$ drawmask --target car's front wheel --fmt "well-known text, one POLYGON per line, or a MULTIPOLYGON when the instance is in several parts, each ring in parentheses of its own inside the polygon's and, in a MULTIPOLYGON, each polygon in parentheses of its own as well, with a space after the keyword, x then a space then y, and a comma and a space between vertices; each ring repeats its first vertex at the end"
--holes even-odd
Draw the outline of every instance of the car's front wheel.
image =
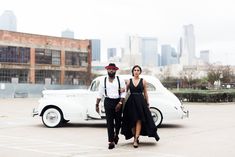
POLYGON ((63 117, 61 111, 60 113, 59 109, 55 108, 49 108, 45 110, 42 116, 42 120, 44 125, 50 128, 56 127, 59 126, 62 121, 63 117))
POLYGON ((153 120, 156 126, 160 126, 162 122, 163 118, 162 114, 158 109, 154 108, 150 108, 150 111, 153 118, 153 120))

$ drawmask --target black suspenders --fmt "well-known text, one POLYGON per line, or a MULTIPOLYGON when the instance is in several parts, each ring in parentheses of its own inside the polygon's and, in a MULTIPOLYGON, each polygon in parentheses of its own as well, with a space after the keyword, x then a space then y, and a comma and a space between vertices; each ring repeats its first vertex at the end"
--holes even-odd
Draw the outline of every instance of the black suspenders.
MULTIPOLYGON (((117 78, 118 83, 118 87, 119 97, 121 97, 121 92, 120 81, 118 76, 116 76, 117 78)), ((104 78, 104 83, 105 95, 107 98, 107 94, 106 83, 107 77, 104 78)))
POLYGON ((117 76, 118 83, 118 87, 119 97, 121 97, 121 90, 119 77, 117 76))
POLYGON ((107 77, 105 77, 104 82, 105 95, 107 98, 107 92, 106 85, 106 81, 107 77))

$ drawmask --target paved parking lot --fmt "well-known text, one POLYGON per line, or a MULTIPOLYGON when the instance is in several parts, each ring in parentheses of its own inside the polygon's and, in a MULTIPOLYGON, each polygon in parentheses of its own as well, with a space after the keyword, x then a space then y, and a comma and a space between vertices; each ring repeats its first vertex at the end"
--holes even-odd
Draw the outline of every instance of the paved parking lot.
POLYGON ((99 121, 93 121, 88 124, 83 123, 69 124, 63 127, 57 128, 46 128, 42 123, 40 117, 31 117, 31 111, 37 104, 37 98, 18 98, 16 99, 0 99, 0 157, 12 157, 16 156, 21 157, 97 157, 103 157, 108 156, 117 157, 121 156, 126 157, 157 157, 219 157, 223 156, 230 157, 235 157, 235 151, 235 103, 209 104, 202 103, 198 104, 189 103, 185 104, 190 113, 190 118, 186 119, 169 122, 165 124, 159 129, 160 141, 156 143, 154 139, 141 136, 139 148, 134 149, 132 145, 132 139, 127 141, 121 135, 119 144, 114 150, 107 150, 107 135, 105 125, 99 121))

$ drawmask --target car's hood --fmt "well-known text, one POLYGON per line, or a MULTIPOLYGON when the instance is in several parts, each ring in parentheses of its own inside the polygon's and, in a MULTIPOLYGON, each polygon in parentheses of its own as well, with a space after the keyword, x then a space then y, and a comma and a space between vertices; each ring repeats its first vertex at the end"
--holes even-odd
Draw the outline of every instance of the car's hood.
POLYGON ((59 95, 76 94, 87 93, 88 93, 88 90, 86 89, 69 89, 65 90, 43 90, 42 93, 44 95, 56 95, 54 94, 59 95))

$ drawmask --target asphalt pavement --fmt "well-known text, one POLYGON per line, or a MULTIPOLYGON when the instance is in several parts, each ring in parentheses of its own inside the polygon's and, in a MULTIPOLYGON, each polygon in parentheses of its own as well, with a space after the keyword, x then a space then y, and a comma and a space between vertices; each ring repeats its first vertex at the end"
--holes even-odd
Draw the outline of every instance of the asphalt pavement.
POLYGON ((144 137, 140 137, 140 143, 138 148, 133 148, 133 139, 126 140, 120 134, 120 139, 118 145, 112 150, 108 150, 107 135, 105 121, 93 121, 77 123, 69 123, 63 127, 55 128, 47 128, 42 124, 41 117, 32 117, 31 114, 33 108, 37 106, 38 98, 18 98, 14 99, 0 99, 0 157, 88 157, 104 157, 108 156, 117 157, 144 157, 142 156, 151 157, 235 157, 235 103, 185 103, 185 107, 189 110, 190 114, 189 118, 180 120, 170 121, 162 125, 158 130, 161 139, 158 143, 152 138, 144 137))

